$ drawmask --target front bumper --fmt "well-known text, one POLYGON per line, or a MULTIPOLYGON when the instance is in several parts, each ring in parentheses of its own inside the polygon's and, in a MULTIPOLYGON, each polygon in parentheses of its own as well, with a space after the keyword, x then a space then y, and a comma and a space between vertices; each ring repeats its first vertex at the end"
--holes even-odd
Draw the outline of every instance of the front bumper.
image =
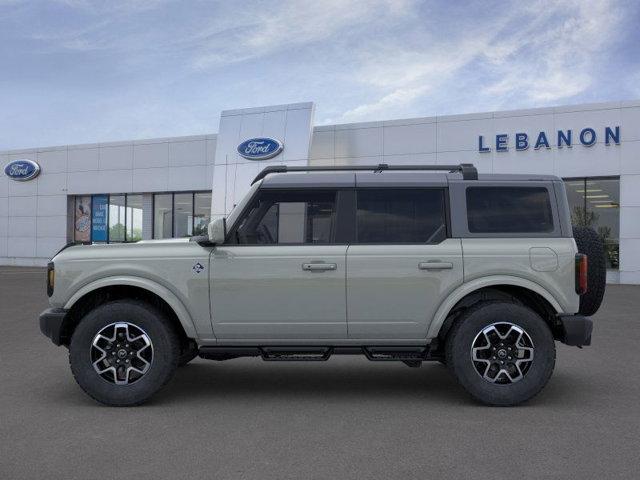
POLYGON ((54 344, 59 346, 64 343, 63 332, 63 327, 65 318, 68 312, 67 310, 60 308, 49 308, 42 312, 39 317, 40 329, 43 334, 50 339, 54 344))
POLYGON ((561 324, 560 341, 566 345, 579 347, 591 345, 591 339, 593 326, 593 322, 590 318, 579 315, 559 315, 558 318, 561 324))

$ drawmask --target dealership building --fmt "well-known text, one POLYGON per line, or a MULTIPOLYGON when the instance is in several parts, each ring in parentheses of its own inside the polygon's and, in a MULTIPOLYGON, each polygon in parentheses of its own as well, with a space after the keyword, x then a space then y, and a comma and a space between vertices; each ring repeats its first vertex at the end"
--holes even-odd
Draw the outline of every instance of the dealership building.
POLYGON ((607 103, 330 125, 314 126, 314 103, 303 103, 222 111, 217 134, 24 149, 0 152, 0 265, 42 265, 69 241, 110 243, 189 236, 205 232, 210 219, 227 214, 242 197, 259 171, 269 165, 304 165, 445 164, 473 163, 480 173, 510 173, 553 174, 565 179, 574 224, 591 225, 605 241, 609 283, 640 283, 640 100, 607 103))

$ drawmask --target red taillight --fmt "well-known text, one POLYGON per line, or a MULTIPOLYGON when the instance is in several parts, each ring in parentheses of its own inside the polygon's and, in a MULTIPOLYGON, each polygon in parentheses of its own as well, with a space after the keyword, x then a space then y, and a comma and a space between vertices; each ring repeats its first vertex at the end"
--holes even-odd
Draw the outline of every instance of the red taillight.
POLYGON ((576 254, 575 259, 575 290, 577 294, 582 295, 587 292, 588 284, 587 278, 588 268, 588 260, 587 255, 583 254, 576 254))

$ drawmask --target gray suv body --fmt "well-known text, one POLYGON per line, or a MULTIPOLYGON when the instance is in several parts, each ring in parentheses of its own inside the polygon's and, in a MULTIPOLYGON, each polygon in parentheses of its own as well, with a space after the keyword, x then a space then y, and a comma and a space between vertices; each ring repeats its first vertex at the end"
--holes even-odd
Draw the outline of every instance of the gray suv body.
POLYGON ((555 341, 581 346, 590 344, 592 323, 588 317, 598 309, 604 288, 600 244, 587 231, 586 253, 578 250, 562 179, 548 175, 478 175, 473 166, 375 166, 349 167, 268 167, 256 178, 246 196, 227 217, 211 221, 208 236, 175 240, 143 241, 133 244, 69 246, 53 257, 47 272, 51 307, 40 315, 40 328, 55 344, 69 346, 71 369, 80 386, 95 399, 111 405, 133 405, 146 400, 172 377, 174 370, 197 356, 220 361, 251 355, 274 361, 326 361, 332 354, 363 354, 373 361, 401 361, 414 368, 431 359, 445 364, 473 397, 487 404, 510 405, 527 400, 543 388, 555 365, 555 341))

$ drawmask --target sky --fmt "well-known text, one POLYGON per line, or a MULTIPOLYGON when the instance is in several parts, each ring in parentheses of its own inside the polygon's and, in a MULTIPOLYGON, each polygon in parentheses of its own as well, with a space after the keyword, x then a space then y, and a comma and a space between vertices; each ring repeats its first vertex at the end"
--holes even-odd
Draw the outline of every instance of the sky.
POLYGON ((315 125, 623 100, 640 99, 640 1, 575 0, 485 1, 351 0, 237 0, 215 1, 185 0, 59 0, 37 1, 0 0, 0 150, 210 133, 217 133, 220 111, 227 109, 310 101, 316 102, 315 125))

